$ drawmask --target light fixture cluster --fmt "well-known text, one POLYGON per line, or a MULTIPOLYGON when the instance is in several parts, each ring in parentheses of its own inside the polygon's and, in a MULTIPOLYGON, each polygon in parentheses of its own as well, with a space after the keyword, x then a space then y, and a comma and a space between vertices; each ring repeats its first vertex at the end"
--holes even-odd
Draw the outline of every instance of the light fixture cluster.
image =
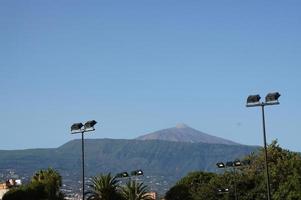
POLYGON ((216 163, 217 167, 219 168, 234 167, 239 167, 244 165, 248 165, 250 164, 250 160, 245 160, 241 161, 238 159, 237 159, 233 161, 229 161, 225 163, 224 162, 220 162, 216 163))
POLYGON ((255 95, 252 95, 248 96, 247 101, 247 102, 246 106, 248 107, 263 106, 268 105, 272 105, 279 104, 279 102, 278 100, 281 95, 277 92, 272 92, 274 93, 268 93, 265 98, 265 102, 261 102, 260 100, 261 98, 259 94, 255 95))
POLYGON ((93 131, 95 130, 94 127, 95 126, 97 122, 94 120, 89 120, 91 121, 87 121, 85 124, 79 123, 74 123, 71 127, 71 133, 73 134, 77 133, 81 133, 86 132, 93 131))
POLYGON ((229 192, 229 188, 220 188, 216 191, 220 194, 228 193, 229 192))
POLYGON ((142 170, 140 168, 139 170, 135 170, 130 172, 130 175, 129 173, 125 171, 126 172, 117 173, 115 177, 118 178, 125 178, 133 176, 142 176, 144 174, 142 170))

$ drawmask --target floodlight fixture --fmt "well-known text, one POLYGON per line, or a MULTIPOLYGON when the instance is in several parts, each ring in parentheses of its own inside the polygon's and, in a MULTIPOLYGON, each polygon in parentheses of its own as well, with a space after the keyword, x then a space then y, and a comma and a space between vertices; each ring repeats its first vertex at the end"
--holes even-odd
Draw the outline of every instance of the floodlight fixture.
POLYGON ((89 120, 91 121, 87 121, 84 125, 85 129, 94 129, 94 127, 97 122, 94 120, 89 120))
POLYGON ((252 95, 248 96, 247 101, 247 102, 246 106, 249 107, 262 106, 271 105, 275 105, 280 104, 278 100, 281 95, 279 92, 274 92, 272 93, 268 93, 265 98, 265 102, 260 102, 261 97, 259 96, 261 95, 252 95))
POLYGON ((230 192, 229 191, 229 189, 227 188, 220 188, 216 191, 218 191, 218 193, 222 194, 230 192))
POLYGON ((273 93, 268 93, 266 97, 265 98, 265 104, 270 105, 279 104, 279 101, 278 100, 281 95, 279 94, 281 93, 275 92, 273 93))
POLYGON ((256 94, 258 95, 252 95, 248 96, 247 101, 247 105, 245 106, 250 107, 257 106, 261 105, 260 99, 261 99, 260 95, 256 94))
POLYGON ((116 174, 116 176, 114 177, 119 178, 124 178, 129 177, 129 174, 127 172, 124 172, 116 174))
POLYGON ((71 134, 80 133, 88 132, 96 130, 95 129, 94 127, 97 122, 94 120, 89 120, 91 121, 87 121, 84 125, 81 123, 74 123, 71 127, 71 134))
POLYGON ((233 163, 234 166, 237 167, 242 166, 242 162, 239 160, 235 160, 233 163))
POLYGON ((129 177, 129 174, 127 172, 123 172, 122 175, 123 178, 128 177, 129 177))
POLYGON ((141 170, 137 170, 137 175, 140 176, 138 175, 143 175, 143 171, 140 169, 141 170))
POLYGON ((71 127, 71 131, 72 133, 76 132, 81 131, 81 130, 84 125, 81 123, 74 123, 71 127))
POLYGON ((216 167, 221 168, 225 168, 225 164, 223 162, 219 162, 215 164, 218 166, 216 167))
POLYGON ((140 169, 138 170, 132 171, 131 174, 133 176, 139 176, 143 175, 143 171, 140 169))

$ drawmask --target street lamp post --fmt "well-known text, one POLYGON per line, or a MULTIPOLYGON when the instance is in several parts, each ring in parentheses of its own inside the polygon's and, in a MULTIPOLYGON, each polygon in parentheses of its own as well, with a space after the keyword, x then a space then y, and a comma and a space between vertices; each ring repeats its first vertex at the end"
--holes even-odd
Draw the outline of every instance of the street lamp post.
MULTIPOLYGON (((126 172, 124 172, 116 174, 116 176, 114 177, 119 178, 129 178, 130 183, 132 183, 131 178, 133 176, 137 177, 138 176, 143 176, 144 174, 142 170, 140 168, 139 170, 131 171, 130 174, 126 172)), ((138 179, 135 179, 135 199, 137 198, 137 192, 136 190, 137 190, 136 186, 137 188, 137 183, 136 183, 138 179)))
POLYGON ((275 93, 269 93, 265 98, 265 102, 260 102, 261 97, 259 96, 261 95, 250 95, 247 99, 247 107, 256 107, 260 106, 262 111, 262 118, 263 130, 264 150, 265 163, 266 175, 266 179, 267 195, 267 199, 270 200, 271 200, 270 182, 269 171, 267 151, 266 133, 265 120, 265 112, 264 107, 270 105, 276 105, 280 104, 278 100, 278 99, 281 95, 277 92, 273 92, 275 93))
POLYGON ((242 166, 245 162, 246 163, 248 162, 246 161, 241 162, 241 161, 237 159, 233 161, 229 161, 225 163, 221 162, 216 163, 217 167, 220 168, 225 168, 229 167, 233 168, 234 176, 234 190, 235 200, 238 200, 237 189, 236 171, 236 169, 234 168, 242 166))
POLYGON ((84 133, 87 132, 93 131, 95 130, 94 126, 97 122, 94 120, 90 120, 92 121, 87 121, 84 125, 81 123, 74 123, 71 127, 71 134, 81 133, 81 139, 82 157, 82 199, 84 200, 85 198, 85 176, 84 159, 84 133))
POLYGON ((144 173, 143 172, 140 168, 139 170, 136 170, 131 172, 131 176, 135 176, 136 178, 135 181, 135 200, 137 197, 137 184, 138 178, 137 177, 139 176, 143 176, 144 173))

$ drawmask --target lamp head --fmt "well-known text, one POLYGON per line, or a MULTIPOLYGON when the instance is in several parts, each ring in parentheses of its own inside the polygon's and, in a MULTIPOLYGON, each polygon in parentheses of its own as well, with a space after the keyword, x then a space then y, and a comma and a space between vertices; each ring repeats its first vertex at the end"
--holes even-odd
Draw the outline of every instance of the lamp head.
POLYGON ((138 175, 143 175, 143 171, 140 169, 141 170, 137 170, 137 175, 140 176, 138 175))
POLYGON ((131 172, 131 175, 134 176, 138 176, 143 175, 143 171, 140 169, 141 170, 136 170, 131 172))
POLYGON ((216 167, 221 168, 225 168, 225 164, 223 162, 219 162, 215 164, 218 166, 216 167))
POLYGON ((271 105, 275 104, 279 104, 279 101, 278 100, 281 95, 279 94, 281 93, 275 92, 273 93, 268 93, 266 97, 265 98, 265 103, 271 105))
POLYGON ((74 123, 71 127, 71 133, 76 132, 82 131, 81 130, 84 125, 81 123, 74 123))
POLYGON ((261 98, 260 95, 256 94, 258 95, 252 95, 248 96, 247 100, 247 104, 245 105, 248 107, 257 106, 261 104, 260 101, 261 98))
POLYGON ((116 176, 114 177, 119 178, 124 178, 129 177, 129 174, 127 172, 124 172, 116 174, 116 176))
POLYGON ((129 174, 127 172, 123 172, 122 175, 122 177, 126 178, 124 177, 129 177, 129 174))
POLYGON ((233 164, 236 168, 237 167, 242 166, 242 162, 241 161, 237 159, 237 160, 234 161, 233 164))
POLYGON ((94 126, 97 122, 94 120, 90 120, 92 121, 87 121, 84 126, 86 130, 87 129, 94 129, 94 126))

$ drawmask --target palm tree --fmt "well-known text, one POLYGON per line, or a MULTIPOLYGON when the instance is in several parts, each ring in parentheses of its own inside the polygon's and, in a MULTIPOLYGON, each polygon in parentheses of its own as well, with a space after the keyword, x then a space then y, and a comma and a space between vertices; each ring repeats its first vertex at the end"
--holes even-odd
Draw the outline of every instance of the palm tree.
POLYGON ((93 177, 90 184, 88 184, 88 190, 85 194, 88 196, 87 200, 117 200, 121 199, 121 196, 118 192, 118 180, 114 177, 112 177, 110 173, 106 175, 100 175, 93 177))
POLYGON ((37 172, 35 174, 32 178, 31 181, 31 185, 38 185, 43 186, 44 190, 48 197, 48 199, 54 200, 57 199, 63 199, 63 195, 61 191, 60 192, 60 188, 62 185, 62 179, 59 173, 55 170, 51 168, 46 169, 48 170, 40 170, 37 172))
POLYGON ((46 169, 48 170, 40 170, 37 172, 35 174, 32 178, 31 182, 46 182, 50 180, 52 180, 54 181, 56 186, 60 187, 62 184, 62 179, 59 173, 55 170, 51 168, 46 169))
POLYGON ((147 186, 142 183, 137 183, 137 181, 128 181, 126 185, 121 188, 121 192, 124 199, 127 200, 152 200, 151 196, 148 193, 147 186))

